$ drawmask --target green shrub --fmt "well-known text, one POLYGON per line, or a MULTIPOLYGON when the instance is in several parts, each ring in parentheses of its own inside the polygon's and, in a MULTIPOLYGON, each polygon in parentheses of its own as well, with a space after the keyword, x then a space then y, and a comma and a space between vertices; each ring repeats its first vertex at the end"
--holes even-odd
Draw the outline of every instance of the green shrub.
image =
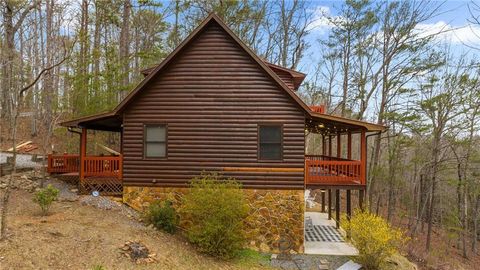
POLYGON ((189 193, 185 195, 180 211, 182 219, 189 221, 186 231, 188 240, 199 248, 199 250, 208 254, 226 259, 235 257, 244 245, 246 240, 243 229, 243 222, 248 213, 248 207, 240 184, 234 180, 224 180, 219 178, 217 174, 202 174, 201 177, 192 180, 189 193))
POLYGON ((46 215, 52 203, 57 199, 59 192, 59 190, 49 184, 46 188, 43 188, 34 193, 33 201, 39 205, 42 211, 42 215, 46 215))
POLYGON ((106 268, 101 265, 96 265, 91 269, 94 270, 106 270, 106 268))
POLYGON ((150 205, 145 213, 144 218, 147 224, 152 224, 156 228, 172 234, 177 230, 178 220, 176 212, 172 205, 172 201, 155 201, 150 205))
POLYGON ((365 211, 356 210, 350 221, 343 217, 343 222, 345 228, 350 234, 350 240, 359 251, 359 256, 355 257, 354 260, 363 265, 366 270, 381 269, 388 258, 398 251, 397 249, 405 240, 403 233, 399 230, 392 228, 383 218, 365 211))

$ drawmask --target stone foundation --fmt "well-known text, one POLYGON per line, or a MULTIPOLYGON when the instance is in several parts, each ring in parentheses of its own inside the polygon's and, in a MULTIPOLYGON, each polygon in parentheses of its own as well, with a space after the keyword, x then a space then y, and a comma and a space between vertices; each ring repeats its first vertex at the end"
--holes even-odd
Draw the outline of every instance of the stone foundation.
MULTIPOLYGON (((250 207, 250 212, 246 220, 245 233, 248 239, 250 248, 265 252, 282 253, 286 252, 293 253, 303 253, 304 229, 304 190, 264 190, 244 189, 245 195, 250 207)), ((148 187, 129 187, 125 186, 123 189, 123 202, 137 210, 142 211, 152 202, 156 200, 169 200, 173 202, 175 208, 179 206, 183 194, 187 193, 189 188, 148 187)))

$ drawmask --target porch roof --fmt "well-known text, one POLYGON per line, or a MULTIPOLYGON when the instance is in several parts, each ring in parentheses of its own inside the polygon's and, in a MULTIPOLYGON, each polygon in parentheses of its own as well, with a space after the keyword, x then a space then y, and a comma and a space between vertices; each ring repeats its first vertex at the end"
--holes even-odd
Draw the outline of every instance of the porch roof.
POLYGON ((320 113, 315 112, 312 110, 307 117, 306 124, 306 129, 311 132, 327 135, 334 135, 339 133, 343 134, 349 132, 356 133, 364 130, 367 132, 380 132, 385 131, 388 127, 381 125, 372 123, 333 115, 320 113))
MULTIPOLYGON (((335 135, 339 132, 343 134, 349 131, 353 133, 359 132, 362 130, 369 132, 380 132, 385 131, 388 127, 381 125, 342 117, 328 114, 318 113, 311 111, 307 116, 306 125, 306 129, 312 132, 326 135, 331 134, 335 135)), ((78 118, 60 123, 61 126, 72 128, 85 128, 97 130, 120 132, 122 129, 122 117, 114 112, 105 112, 107 113, 102 113, 78 118)))
POLYGON ((65 127, 72 128, 85 128, 89 129, 106 131, 121 132, 122 128, 123 121, 121 116, 112 112, 103 113, 82 117, 60 123, 60 125, 65 127))

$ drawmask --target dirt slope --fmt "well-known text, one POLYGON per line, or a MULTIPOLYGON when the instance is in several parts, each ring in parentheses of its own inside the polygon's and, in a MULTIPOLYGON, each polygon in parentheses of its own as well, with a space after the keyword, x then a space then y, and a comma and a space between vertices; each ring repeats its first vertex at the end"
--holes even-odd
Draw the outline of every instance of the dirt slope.
POLYGON ((236 262, 222 262, 198 253, 180 237, 172 236, 147 227, 140 223, 128 217, 124 212, 117 209, 105 210, 82 204, 78 201, 55 202, 51 210, 51 215, 44 217, 39 216, 39 210, 32 202, 32 194, 22 190, 16 190, 12 192, 9 217, 9 239, 0 243, 0 269, 91 269, 96 265, 101 265, 108 269, 240 269, 264 268, 262 266, 236 262), (120 253, 120 249, 127 240, 139 241, 146 245, 152 253, 156 253, 156 263, 144 265, 137 265, 120 253))

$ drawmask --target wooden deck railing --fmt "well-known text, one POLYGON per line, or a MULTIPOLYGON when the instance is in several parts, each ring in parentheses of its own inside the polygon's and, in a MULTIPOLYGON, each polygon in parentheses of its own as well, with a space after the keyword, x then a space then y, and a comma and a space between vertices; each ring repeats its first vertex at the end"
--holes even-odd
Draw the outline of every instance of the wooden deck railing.
POLYGON ((324 155, 305 155, 305 159, 308 160, 319 160, 330 161, 334 160, 339 161, 352 161, 352 160, 336 157, 324 155))
POLYGON ((84 177, 93 176, 104 176, 121 178, 122 174, 122 156, 86 156, 84 159, 84 177))
POLYGON ((306 184, 324 184, 333 185, 356 184, 360 185, 365 183, 365 180, 361 178, 361 161, 353 160, 349 160, 319 155, 311 156, 313 155, 305 155, 305 180, 306 184))
POLYGON ((78 172, 79 170, 80 164, 79 155, 66 154, 62 155, 54 155, 50 154, 49 156, 48 154, 48 164, 47 171, 50 173, 65 173, 78 172))
POLYGON ((77 172, 84 177, 98 176, 101 177, 115 177, 122 180, 122 167, 123 160, 122 156, 87 156, 83 158, 84 169, 82 174, 80 174, 80 159, 79 155, 63 154, 65 155, 49 155, 48 156, 48 166, 47 171, 52 174, 77 172))

